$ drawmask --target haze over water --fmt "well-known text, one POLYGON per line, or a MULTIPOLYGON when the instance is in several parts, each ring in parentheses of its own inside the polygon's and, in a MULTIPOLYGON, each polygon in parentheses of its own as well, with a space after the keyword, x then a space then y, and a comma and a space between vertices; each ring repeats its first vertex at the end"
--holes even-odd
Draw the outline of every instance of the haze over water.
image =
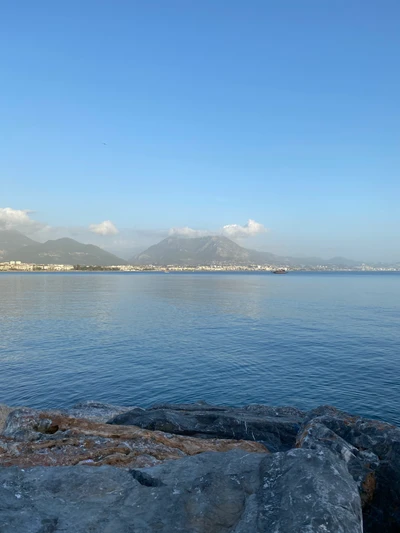
POLYGON ((331 404, 348 411, 400 424, 399 402, 400 390, 400 273, 290 273, 284 277, 267 274, 83 274, 68 274, 5 274, 0 276, 0 403, 38 407, 67 407, 78 401, 89 399, 118 404, 147 406, 161 402, 191 402, 202 399, 211 403, 235 405, 258 403, 273 405, 293 405, 307 410, 322 404, 331 404))

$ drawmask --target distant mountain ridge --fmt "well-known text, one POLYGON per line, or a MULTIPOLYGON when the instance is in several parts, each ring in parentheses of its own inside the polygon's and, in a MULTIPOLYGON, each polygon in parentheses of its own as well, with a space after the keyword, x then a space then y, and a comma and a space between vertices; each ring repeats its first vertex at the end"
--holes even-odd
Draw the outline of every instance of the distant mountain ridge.
POLYGON ((226 237, 205 237, 189 238, 176 236, 172 236, 165 239, 149 248, 140 254, 130 260, 142 264, 148 264, 148 263, 161 265, 170 264, 207 264, 213 262, 230 262, 233 260, 240 262, 248 262, 250 259, 250 251, 241 247, 226 237))
POLYGON ((36 241, 33 240, 19 232, 15 230, 0 230, 0 261, 6 260, 5 258, 12 252, 25 247, 29 245, 36 244, 36 241))
POLYGON ((192 266, 218 264, 231 264, 244 265, 253 264, 281 266, 308 266, 313 267, 319 265, 342 267, 354 267, 361 263, 340 257, 325 260, 316 257, 298 258, 287 256, 280 256, 267 252, 258 251, 245 248, 224 236, 210 236, 189 238, 180 236, 170 236, 127 261, 97 246, 90 244, 84 244, 70 238, 62 238, 41 243, 37 242, 15 230, 0 230, 0 261, 16 260, 28 263, 45 264, 63 264, 89 266, 106 266, 133 264, 142 265, 151 264, 160 266, 171 265, 187 265, 192 266))
POLYGON ((91 266, 102 266, 125 265, 126 261, 97 246, 90 244, 83 244, 71 238, 63 238, 55 240, 50 240, 44 243, 40 243, 32 240, 17 232, 12 232, 4 230, 0 232, 0 242, 4 248, 5 252, 1 257, 1 261, 9 261, 14 260, 26 263, 45 264, 61 264, 91 266))
POLYGON ((328 260, 313 257, 309 258, 296 258, 288 256, 280 256, 267 252, 258 251, 245 248, 224 236, 211 236, 190 238, 178 236, 170 236, 130 259, 130 263, 139 264, 168 265, 191 265, 189 266, 216 264, 263 264, 294 266, 315 266, 319 265, 334 266, 355 266, 361 263, 343 258, 335 258, 328 260))

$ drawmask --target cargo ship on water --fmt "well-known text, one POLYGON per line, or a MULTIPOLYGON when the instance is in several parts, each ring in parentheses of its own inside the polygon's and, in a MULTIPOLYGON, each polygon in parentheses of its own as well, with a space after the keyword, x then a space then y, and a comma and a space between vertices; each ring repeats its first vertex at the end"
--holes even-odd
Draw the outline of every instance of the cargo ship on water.
POLYGON ((289 271, 288 270, 287 268, 279 268, 275 270, 274 269, 273 274, 285 274, 289 271))

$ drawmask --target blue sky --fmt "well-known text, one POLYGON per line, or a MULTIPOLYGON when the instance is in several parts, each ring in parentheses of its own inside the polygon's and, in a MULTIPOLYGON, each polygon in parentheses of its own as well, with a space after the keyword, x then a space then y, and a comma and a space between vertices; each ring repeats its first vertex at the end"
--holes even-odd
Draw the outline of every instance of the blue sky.
POLYGON ((29 232, 40 240, 68 235, 116 250, 136 249, 156 242, 172 228, 188 227, 217 233, 224 225, 245 225, 250 218, 269 229, 239 240, 245 246, 295 255, 344 255, 354 258, 400 260, 400 175, 400 33, 399 29, 400 3, 396 0, 370 1, 270 0, 183 0, 135 1, 71 0, 67 2, 7 0, 1 4, 0 31, 1 90, 0 95, 0 208, 34 211, 26 216, 44 225, 44 229, 24 219, 20 226, 3 211, 3 222, 29 232), (88 231, 88 227, 110 219, 119 232, 105 235, 88 231))

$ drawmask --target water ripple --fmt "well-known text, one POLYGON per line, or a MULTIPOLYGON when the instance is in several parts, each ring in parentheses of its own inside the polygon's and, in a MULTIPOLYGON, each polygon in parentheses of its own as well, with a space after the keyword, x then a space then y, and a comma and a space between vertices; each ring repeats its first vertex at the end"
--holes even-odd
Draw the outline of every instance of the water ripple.
POLYGON ((0 402, 40 407, 67 406, 77 401, 90 399, 128 405, 205 400, 215 403, 236 405, 255 403, 295 405, 306 409, 328 403, 356 413, 386 419, 400 425, 398 401, 400 390, 400 274, 294 274, 282 277, 265 274, 184 274, 180 275, 134 274, 75 274, 10 274, 0 276, 0 402))

